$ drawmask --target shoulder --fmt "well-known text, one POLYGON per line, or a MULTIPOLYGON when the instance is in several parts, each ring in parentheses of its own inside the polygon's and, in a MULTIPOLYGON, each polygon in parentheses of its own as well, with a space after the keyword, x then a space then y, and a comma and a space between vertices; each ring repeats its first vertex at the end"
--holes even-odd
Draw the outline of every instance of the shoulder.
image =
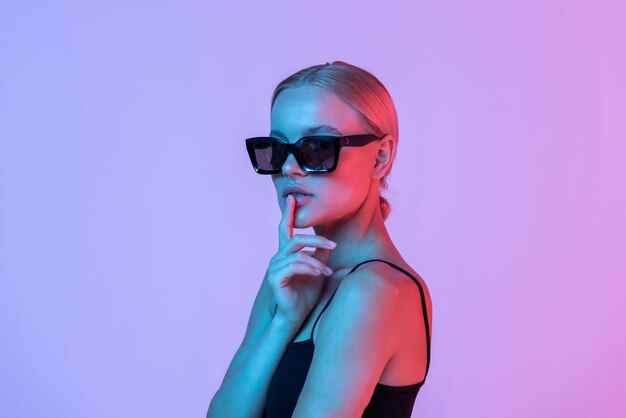
POLYGON ((384 302, 392 302, 399 297, 401 291, 400 284, 392 268, 384 263, 371 262, 360 266, 354 271, 346 276, 339 285, 335 298, 350 304, 354 303, 377 304, 384 302))
MULTIPOLYGON (((406 288, 415 288, 415 282, 404 272, 384 262, 381 261, 377 262, 370 262, 362 265, 343 279, 338 290, 348 294, 357 294, 363 296, 367 296, 376 298, 378 296, 384 298, 405 293, 406 288)), ((411 275, 419 284, 426 294, 428 294, 428 289, 423 279, 408 265, 395 263, 399 267, 411 275)))
POLYGON ((398 300, 403 297, 399 282, 389 266, 385 267, 373 262, 360 266, 342 279, 330 304, 320 323, 311 366, 297 405, 295 416, 305 411, 313 416, 311 411, 315 411, 316 416, 360 416, 367 404, 388 363, 395 354, 402 341, 402 309, 398 300))
POLYGON ((345 277, 338 288, 332 305, 336 303, 337 310, 343 308, 349 310, 356 310, 363 313, 372 312, 382 315, 386 321, 399 326, 407 321, 400 320, 424 304, 429 317, 432 315, 432 304, 428 287, 422 277, 418 274, 406 263, 393 263, 397 266, 402 268, 406 273, 381 261, 365 263, 345 277), (415 281, 411 279, 407 273, 412 276, 415 281))
MULTIPOLYGON (((359 333, 376 330, 380 331, 384 329, 385 333, 395 334, 392 325, 397 323, 402 313, 399 308, 403 293, 402 281, 397 276, 394 269, 384 263, 373 262, 364 264, 344 277, 340 283, 325 315, 319 326, 319 336, 320 342, 330 335, 337 336, 342 335, 339 329, 346 331, 350 330, 359 333)), ((390 342, 395 338, 391 338, 387 340, 390 342)))

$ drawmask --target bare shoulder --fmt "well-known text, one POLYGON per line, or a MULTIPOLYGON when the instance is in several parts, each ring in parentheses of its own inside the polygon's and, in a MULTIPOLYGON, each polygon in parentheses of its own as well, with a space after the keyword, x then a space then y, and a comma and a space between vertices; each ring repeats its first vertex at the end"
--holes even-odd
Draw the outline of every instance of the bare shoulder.
POLYGON ((364 283, 368 286, 387 286, 395 288, 399 290, 403 290, 407 287, 411 287, 416 288, 415 283, 406 273, 408 273, 419 283, 420 287, 424 289, 425 296, 429 296, 428 288, 423 278, 409 265, 405 263, 394 262, 393 264, 407 272, 399 270, 384 262, 371 262, 362 265, 356 270, 345 277, 346 283, 359 281, 364 283))
MULTIPOLYGON (((362 265, 344 277, 337 288, 334 299, 321 319, 315 344, 322 351, 328 344, 334 347, 331 351, 336 352, 343 343, 347 347, 362 346, 368 338, 384 343, 377 346, 377 358, 383 362, 382 367, 403 347, 407 346, 407 335, 417 339, 415 332, 406 332, 416 323, 405 318, 419 318, 422 314, 422 305, 420 293, 414 281, 403 272, 383 262, 370 262, 362 265)), ((422 284, 421 278, 409 268, 399 265, 422 284)), ((428 292, 426 286, 423 286, 427 309, 430 310, 428 292)))
POLYGON ((385 268, 386 264, 382 263, 366 263, 355 270, 344 278, 340 285, 344 292, 348 291, 355 292, 392 292, 397 290, 397 284, 389 270, 389 267, 385 268))
MULTIPOLYGON (((344 277, 337 290, 337 297, 340 299, 358 299, 361 303, 373 306, 395 306, 407 293, 407 289, 411 287, 416 287, 413 281, 404 273, 383 262, 370 262, 362 265, 352 272, 344 277)), ((414 272, 405 269, 419 280, 414 272)))
MULTIPOLYGON (((388 265, 378 266, 385 263, 366 263, 340 279, 333 301, 326 305, 327 309, 319 323, 312 362, 296 410, 314 409, 320 416, 360 416, 382 375, 385 384, 400 381, 395 374, 390 380, 384 375, 387 367, 402 347, 407 345, 404 338, 406 322, 399 300, 404 299, 402 283, 388 265), (327 414, 319 414, 320 407, 326 408, 327 414)), ((414 380, 419 371, 411 370, 411 376, 401 378, 414 380)), ((403 277, 414 287, 410 279, 403 277)))
POLYGON ((388 302, 392 300, 397 308, 397 315, 401 316, 417 306, 422 307, 421 293, 423 293, 424 300, 429 318, 429 324, 432 316, 432 303, 428 286, 423 278, 407 263, 394 260, 393 263, 407 272, 417 281, 418 285, 404 272, 397 269, 384 262, 370 262, 359 266, 357 270, 346 276, 340 287, 344 287, 347 292, 360 293, 360 297, 370 299, 372 303, 381 303, 387 294, 388 302))

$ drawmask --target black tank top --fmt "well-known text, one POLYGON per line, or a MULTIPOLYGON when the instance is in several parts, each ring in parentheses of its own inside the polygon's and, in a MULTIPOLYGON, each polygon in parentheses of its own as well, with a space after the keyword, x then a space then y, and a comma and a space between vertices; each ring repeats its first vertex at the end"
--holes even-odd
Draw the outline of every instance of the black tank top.
MULTIPOLYGON (((313 333, 317 322, 332 300, 337 290, 333 294, 317 317, 308 340, 289 343, 283 357, 276 370, 269 387, 266 400, 264 418, 287 418, 291 417, 304 384, 310 367, 314 352, 313 333)), ((420 293, 423 315, 425 322, 425 332, 427 347, 427 365, 424 379, 420 382, 412 385, 402 386, 390 386, 378 383, 362 416, 364 418, 410 418, 417 393, 423 384, 427 375, 430 361, 430 334, 424 290, 418 280, 405 270, 398 266, 384 260, 372 259, 357 264, 348 274, 352 273, 362 264, 373 261, 382 261, 408 275, 417 285, 420 293)))

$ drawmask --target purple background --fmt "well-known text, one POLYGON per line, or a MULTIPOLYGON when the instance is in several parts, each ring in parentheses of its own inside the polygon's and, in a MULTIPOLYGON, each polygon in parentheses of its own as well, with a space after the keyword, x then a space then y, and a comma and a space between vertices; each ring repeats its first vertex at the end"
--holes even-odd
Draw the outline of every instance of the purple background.
POLYGON ((371 71, 389 88, 400 114, 400 144, 387 195, 393 208, 387 227, 403 255, 428 283, 435 307, 431 373, 416 402, 414 417, 624 417, 626 385, 624 304, 626 269, 626 80, 626 4, 622 1, 455 1, 383 2, 360 1, 203 2, 199 1, 35 2, 1 1, 0 5, 0 417, 202 417, 243 335, 254 296, 277 243, 278 206, 270 179, 253 173, 243 146, 243 138, 269 133, 269 100, 276 83, 300 68, 341 59, 371 71))

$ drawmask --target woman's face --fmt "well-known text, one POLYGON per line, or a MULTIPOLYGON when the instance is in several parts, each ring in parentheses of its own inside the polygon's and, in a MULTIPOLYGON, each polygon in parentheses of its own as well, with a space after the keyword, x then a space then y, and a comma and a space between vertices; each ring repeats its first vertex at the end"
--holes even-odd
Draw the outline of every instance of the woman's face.
MULTIPOLYGON (((297 197, 293 227, 304 228, 348 219, 361 207, 370 189, 376 154, 380 141, 374 141, 362 147, 341 147, 337 168, 332 173, 318 174, 305 172, 298 164, 293 154, 289 155, 282 168, 282 172, 272 176, 281 212, 286 205, 285 187, 289 185, 299 185, 311 196, 305 198, 297 197)), ((289 143, 294 143, 303 136, 314 135, 331 135, 336 136, 362 134, 368 133, 355 111, 336 96, 316 86, 300 86, 283 90, 277 98, 271 113, 271 135, 289 143)))

